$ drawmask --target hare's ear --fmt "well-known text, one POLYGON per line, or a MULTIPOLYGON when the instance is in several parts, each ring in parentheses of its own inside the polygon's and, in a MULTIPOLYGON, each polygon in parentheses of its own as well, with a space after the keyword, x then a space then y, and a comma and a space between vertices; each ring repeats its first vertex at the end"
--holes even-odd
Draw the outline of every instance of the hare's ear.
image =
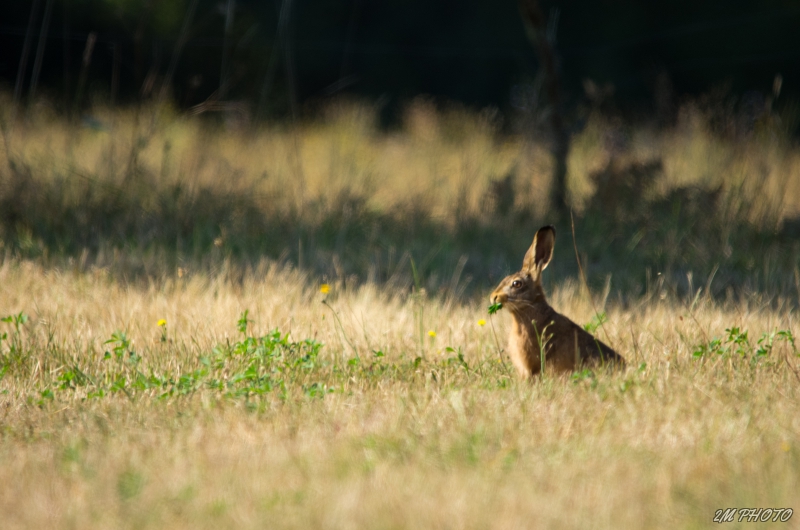
POLYGON ((555 239, 555 228, 549 225, 539 229, 534 237, 532 245, 525 255, 523 263, 522 271, 528 271, 532 276, 537 277, 548 265, 552 258, 555 239))

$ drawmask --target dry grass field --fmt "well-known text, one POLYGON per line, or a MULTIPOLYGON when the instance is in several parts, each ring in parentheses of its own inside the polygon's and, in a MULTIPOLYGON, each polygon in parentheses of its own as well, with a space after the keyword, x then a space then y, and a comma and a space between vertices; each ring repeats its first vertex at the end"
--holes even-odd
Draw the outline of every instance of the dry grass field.
MULTIPOLYGON (((532 384, 518 382, 509 363, 501 361, 492 326, 502 335, 506 315, 486 316, 485 303, 449 304, 440 300, 394 294, 368 286, 341 292, 335 284, 325 296, 305 274, 268 267, 238 282, 224 275, 175 278, 141 288, 125 286, 104 274, 49 270, 33 264, 7 261, 0 270, 1 304, 30 314, 17 335, 13 323, 5 324, 0 455, 0 503, 6 528, 390 527, 495 528, 521 527, 670 528, 708 527, 716 509, 734 507, 797 507, 800 478, 800 360, 791 344, 779 337, 759 356, 761 334, 798 329, 797 311, 753 302, 721 305, 700 299, 694 306, 652 299, 627 309, 610 309, 605 327, 610 342, 628 357, 629 367, 622 373, 577 374, 571 378, 545 378, 532 384), (698 359, 693 352, 713 338, 726 339, 715 350, 698 359), (245 309, 251 322, 242 334, 236 324, 245 309), (111 338, 124 329, 130 345, 111 338), (305 338, 325 344, 315 354, 305 338), (741 333, 728 341, 731 326, 741 333)), ((584 323, 593 312, 575 288, 564 286, 552 298, 554 305, 584 323)))
MULTIPOLYGON (((624 129, 624 146, 603 139, 619 129, 596 116, 574 140, 570 163, 571 192, 576 209, 576 241, 592 289, 579 282, 569 226, 564 219, 545 283, 553 307, 595 332, 628 359, 628 368, 519 381, 503 352, 508 314, 487 315, 488 295, 495 281, 517 266, 546 212, 548 161, 545 147, 499 131, 490 114, 435 113, 422 103, 410 108, 402 132, 378 133, 368 107, 332 108, 318 124, 227 133, 178 116, 125 113, 102 115, 99 124, 68 125, 40 111, 14 127, 4 123, 0 165, 0 446, 0 527, 9 528, 707 528, 720 508, 800 508, 800 346, 797 218, 800 214, 800 151, 766 124, 741 137, 714 133, 697 109, 669 130, 624 129), (617 197, 600 213, 598 182, 629 191, 651 177, 642 197, 617 197), (516 178, 510 200, 495 183, 510 173, 516 178), (632 163, 656 158, 662 163, 653 176, 632 163)), ((797 527, 799 514, 784 523, 728 522, 730 528, 797 527)))

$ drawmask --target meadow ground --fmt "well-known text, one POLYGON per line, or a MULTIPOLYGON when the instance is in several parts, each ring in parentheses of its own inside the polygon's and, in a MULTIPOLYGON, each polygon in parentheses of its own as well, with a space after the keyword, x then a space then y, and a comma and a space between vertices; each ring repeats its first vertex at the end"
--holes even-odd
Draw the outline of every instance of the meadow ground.
MULTIPOLYGON (((437 113, 423 102, 410 107, 401 132, 379 132, 369 107, 331 107, 322 122, 229 133, 180 116, 142 112, 97 113, 101 119, 72 125, 38 111, 13 126, 3 121, 0 178, 0 507, 3 528, 706 528, 720 508, 800 508, 800 372, 798 308, 800 293, 800 153, 771 120, 728 133, 716 131, 707 111, 689 106, 673 128, 625 127, 595 115, 573 141, 569 166, 578 251, 591 289, 579 282, 568 222, 561 218, 554 262, 544 275, 553 307, 590 328, 627 358, 628 368, 519 381, 503 352, 508 314, 487 315, 487 293, 504 274, 517 268, 536 228, 546 222, 549 158, 542 144, 497 127, 491 114, 437 113)), ((729 528, 797 527, 799 514, 785 523, 749 523, 736 516, 729 528)))
MULTIPOLYGON (((517 380, 507 359, 503 363, 492 328, 502 336, 508 322, 502 312, 489 318, 484 302, 462 303, 385 292, 368 285, 343 292, 335 283, 326 295, 303 273, 268 266, 243 280, 199 275, 154 282, 147 287, 125 286, 104 274, 48 270, 31 263, 7 260, 0 269, 0 301, 31 316, 17 331, 13 320, 4 324, 0 457, 0 505, 4 528, 513 528, 702 528, 710 526, 716 510, 734 507, 797 508, 800 483, 800 358, 782 330, 798 330, 796 311, 755 301, 719 305, 703 299, 683 304, 654 297, 626 309, 610 308, 601 334, 628 358, 628 369, 618 373, 585 373, 527 383, 517 380)), ((553 305, 583 323, 594 313, 577 289, 565 285, 551 296, 553 305)))

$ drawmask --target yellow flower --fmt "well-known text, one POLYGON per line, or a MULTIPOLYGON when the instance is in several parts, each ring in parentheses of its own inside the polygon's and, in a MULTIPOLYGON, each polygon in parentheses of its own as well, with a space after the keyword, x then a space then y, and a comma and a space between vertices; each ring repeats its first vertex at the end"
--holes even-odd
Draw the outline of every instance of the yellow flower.
POLYGON ((483 319, 479 319, 477 323, 480 326, 484 326, 486 323, 487 322, 483 319))
POLYGON ((428 333, 429 336, 433 338, 434 337, 436 337, 436 332, 433 330, 429 330, 428 333))
POLYGON ((167 323, 165 319, 159 319, 157 323, 158 326, 162 327, 166 326, 166 322, 167 323))
POLYGON ((330 285, 325 283, 320 286, 320 292, 324 294, 327 294, 330 290, 330 285))

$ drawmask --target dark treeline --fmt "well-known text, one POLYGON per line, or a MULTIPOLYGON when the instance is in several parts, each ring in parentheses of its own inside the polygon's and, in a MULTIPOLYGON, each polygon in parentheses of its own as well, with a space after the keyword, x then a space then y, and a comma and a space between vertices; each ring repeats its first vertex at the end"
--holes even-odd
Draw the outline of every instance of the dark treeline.
MULTIPOLYGON (((285 115, 293 105, 341 94, 384 100, 391 106, 421 93, 474 106, 492 105, 505 108, 516 103, 515 89, 535 81, 538 70, 537 55, 525 33, 517 2, 477 0, 273 0, 5 0, 0 7, 0 83, 14 90, 29 23, 33 21, 27 62, 22 77, 21 94, 28 94, 36 77, 36 57, 43 42, 37 93, 72 106, 80 90, 124 104, 153 96, 167 77, 185 25, 185 46, 177 59, 169 95, 183 109, 211 99, 243 102, 262 115, 285 115), (81 86, 82 61, 88 36, 94 32, 97 39, 81 86), (38 35, 46 27, 46 40, 38 35)), ((775 74, 782 74, 784 99, 795 91, 800 54, 800 4, 787 0, 768 0, 758 3, 736 0, 651 2, 574 0, 541 2, 558 55, 566 101, 575 103, 585 92, 587 78, 600 87, 613 87, 617 105, 640 108, 649 104, 658 90, 670 90, 674 95, 697 94, 723 84, 736 93, 771 90, 775 74)))

